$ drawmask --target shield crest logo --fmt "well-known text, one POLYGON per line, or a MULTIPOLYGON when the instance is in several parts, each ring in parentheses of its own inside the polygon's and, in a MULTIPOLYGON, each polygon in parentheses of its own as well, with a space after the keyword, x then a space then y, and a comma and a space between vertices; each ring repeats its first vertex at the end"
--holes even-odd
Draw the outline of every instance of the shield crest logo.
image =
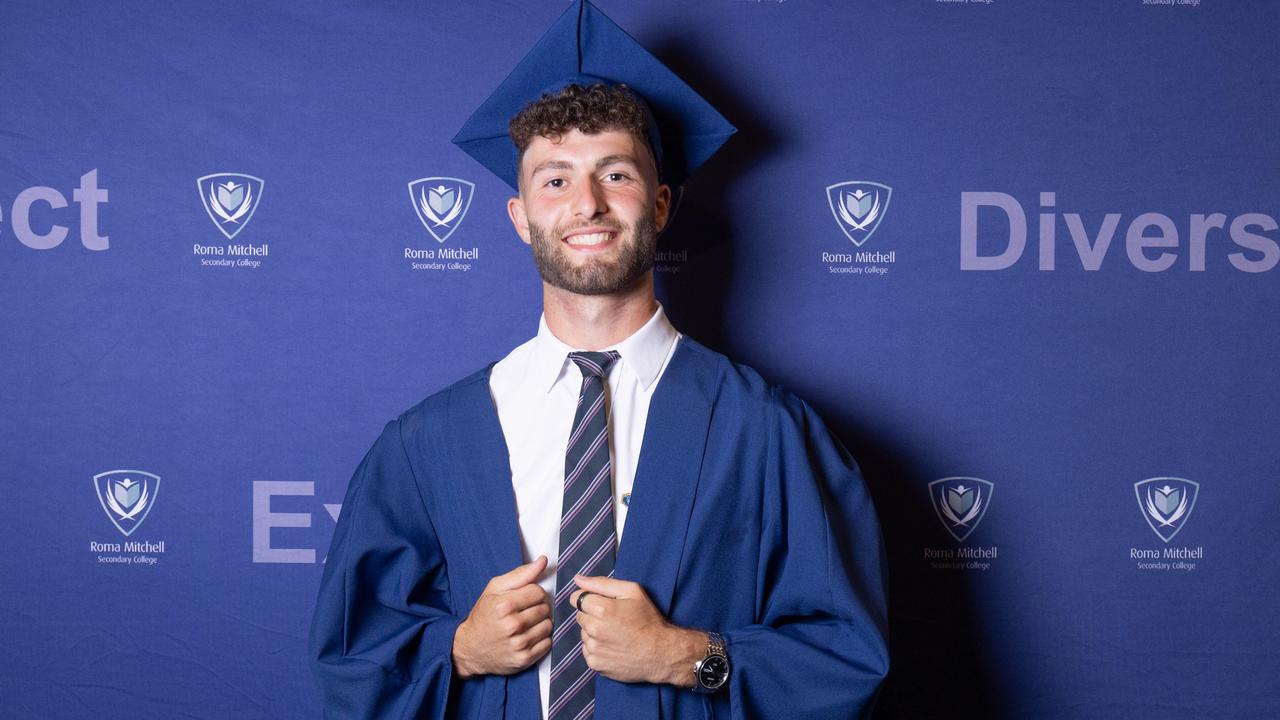
POLYGON ((232 240, 247 224, 253 215, 260 201, 264 184, 263 179, 240 173, 216 173, 199 178, 197 182, 201 199, 207 213, 214 224, 228 240, 232 240))
POLYGON ((151 473, 135 470, 114 470, 95 475, 93 479, 96 493, 101 504, 109 519, 122 534, 127 537, 140 526, 154 506, 160 481, 159 477, 151 473))
POLYGON ((1137 482, 1134 487, 1140 509, 1149 526, 1163 542, 1168 543, 1184 526, 1195 505, 1198 495, 1199 486, 1197 482, 1179 478, 1165 477, 1156 477, 1137 482))
POLYGON ((931 502, 939 519, 947 530, 957 542, 963 542, 982 520, 990 505, 993 494, 994 484, 989 481, 972 477, 950 477, 933 481, 928 485, 931 502))
POLYGON ((450 177, 427 177, 407 183, 411 202, 420 221, 427 230, 439 243, 443 243, 457 228, 465 217, 473 196, 474 184, 468 181, 450 177))
POLYGON ((845 234, 857 247, 861 247, 875 232, 887 211, 892 190, 889 186, 869 181, 848 181, 829 186, 826 190, 829 204, 837 223, 845 234))

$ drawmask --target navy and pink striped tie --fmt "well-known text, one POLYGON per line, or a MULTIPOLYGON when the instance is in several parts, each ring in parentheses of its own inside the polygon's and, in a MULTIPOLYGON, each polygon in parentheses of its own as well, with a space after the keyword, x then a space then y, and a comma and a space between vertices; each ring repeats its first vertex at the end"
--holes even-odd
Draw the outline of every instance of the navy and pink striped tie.
POLYGON ((596 672, 588 667, 584 657, 575 607, 569 601, 574 588, 573 575, 612 575, 615 561, 616 539, 613 506, 612 477, 605 396, 609 368, 620 355, 615 351, 570 353, 569 357, 582 371, 582 386, 572 429, 567 447, 555 601, 553 615, 554 630, 548 720, 584 720, 593 716, 596 672))

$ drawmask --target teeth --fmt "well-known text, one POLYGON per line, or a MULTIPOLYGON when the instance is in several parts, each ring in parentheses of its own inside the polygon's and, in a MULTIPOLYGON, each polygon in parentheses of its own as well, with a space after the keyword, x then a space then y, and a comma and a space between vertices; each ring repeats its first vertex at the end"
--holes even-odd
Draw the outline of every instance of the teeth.
POLYGON ((566 239, 569 244, 587 246, 599 244, 606 241, 610 235, 609 233, 595 233, 591 234, 581 234, 570 237, 566 239))

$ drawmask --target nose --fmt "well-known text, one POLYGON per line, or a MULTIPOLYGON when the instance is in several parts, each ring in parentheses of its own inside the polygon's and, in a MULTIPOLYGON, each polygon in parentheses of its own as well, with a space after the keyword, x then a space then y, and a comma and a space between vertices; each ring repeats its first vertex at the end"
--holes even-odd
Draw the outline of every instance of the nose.
POLYGON ((603 189, 593 176, 588 176, 576 184, 575 194, 572 200, 572 209, 574 214, 586 218, 592 218, 608 211, 603 189))

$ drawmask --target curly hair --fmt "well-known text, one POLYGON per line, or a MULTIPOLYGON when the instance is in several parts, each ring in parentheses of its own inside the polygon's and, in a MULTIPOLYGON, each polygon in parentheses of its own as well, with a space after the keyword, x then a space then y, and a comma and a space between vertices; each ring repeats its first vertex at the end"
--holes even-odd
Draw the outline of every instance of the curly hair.
POLYGON ((631 133, 640 139, 656 159, 648 134, 649 126, 648 115, 642 101, 624 84, 612 85, 601 82, 585 86, 572 83, 555 93, 545 93, 538 99, 527 104, 509 123, 509 133, 521 160, 525 151, 534 138, 540 136, 554 140, 575 129, 585 134, 593 134, 608 130, 617 130, 631 133))

